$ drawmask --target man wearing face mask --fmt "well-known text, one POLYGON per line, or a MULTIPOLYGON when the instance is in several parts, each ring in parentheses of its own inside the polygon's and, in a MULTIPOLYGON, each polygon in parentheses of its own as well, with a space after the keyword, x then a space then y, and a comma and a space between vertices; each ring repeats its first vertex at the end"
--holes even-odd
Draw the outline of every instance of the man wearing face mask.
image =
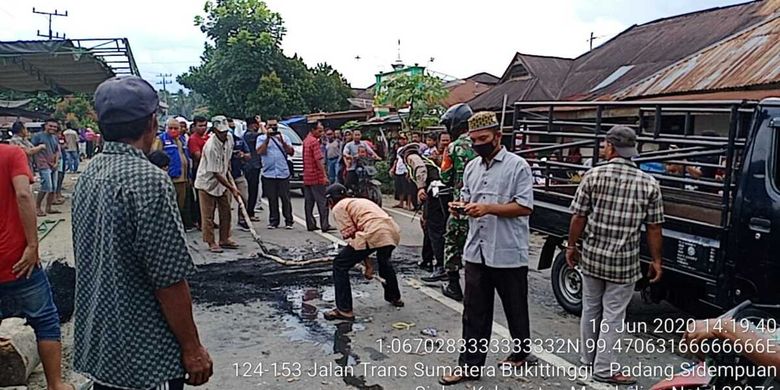
POLYGON ((196 386, 207 382, 213 371, 210 357, 200 341, 193 317, 191 296, 187 278, 196 271, 188 248, 175 198, 175 190, 168 174, 150 163, 145 154, 150 152, 158 126, 156 112, 159 102, 157 92, 149 83, 136 76, 121 76, 106 80, 97 87, 94 98, 99 125, 105 141, 104 151, 93 159, 76 184, 73 201, 73 243, 77 273, 76 280, 73 369, 94 380, 94 390, 163 388, 183 389, 185 383, 196 386))
MULTIPOLYGON (((529 218, 533 208, 533 179, 530 165, 522 158, 509 152, 500 144, 501 130, 494 112, 481 112, 473 115, 468 122, 473 151, 479 156, 466 165, 460 197, 462 201, 449 204, 452 214, 468 216, 469 232, 463 254, 465 265, 465 290, 463 316, 463 338, 467 345, 489 345, 492 332, 494 297, 497 292, 502 302, 512 341, 527 347, 530 336, 527 296, 527 281, 529 249, 529 218)), ((445 375, 438 380, 444 385, 452 385, 467 380, 479 379, 479 368, 485 364, 487 353, 477 347, 477 351, 469 349, 460 354, 459 365, 465 368, 463 375, 445 375)), ((525 347, 511 353, 501 364, 519 368, 537 362, 525 347)))
POLYGON ((194 226, 190 218, 186 201, 187 190, 189 183, 189 154, 186 139, 181 131, 181 125, 176 119, 170 118, 166 123, 166 131, 158 136, 153 146, 153 150, 162 150, 169 158, 169 162, 167 171, 173 182, 176 193, 177 204, 186 230, 194 226))

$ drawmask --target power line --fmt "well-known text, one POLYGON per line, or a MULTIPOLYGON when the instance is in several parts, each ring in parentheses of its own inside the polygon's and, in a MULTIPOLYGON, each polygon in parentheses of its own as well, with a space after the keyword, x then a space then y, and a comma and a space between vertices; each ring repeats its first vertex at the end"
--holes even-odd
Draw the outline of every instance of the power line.
POLYGON ((38 11, 33 6, 32 12, 35 14, 47 15, 48 19, 48 35, 41 34, 39 29, 37 32, 37 36, 47 38, 51 41, 53 38, 62 39, 66 38, 65 32, 61 35, 52 31, 52 17, 57 16, 68 17, 68 11, 66 10, 64 14, 59 13, 57 9, 54 10, 54 12, 38 11))
POLYGON ((168 96, 166 85, 173 84, 173 82, 166 79, 172 77, 171 73, 166 74, 160 73, 162 74, 157 74, 156 77, 163 79, 155 84, 160 85, 162 85, 163 92, 163 96, 166 104, 168 103, 167 98, 167 94, 168 96))

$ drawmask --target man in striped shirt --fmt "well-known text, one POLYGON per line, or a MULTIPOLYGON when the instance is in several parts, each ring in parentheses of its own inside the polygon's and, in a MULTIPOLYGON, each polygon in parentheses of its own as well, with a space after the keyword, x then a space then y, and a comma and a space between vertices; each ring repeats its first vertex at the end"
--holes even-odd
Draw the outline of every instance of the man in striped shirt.
POLYGON ((630 159, 637 156, 636 135, 632 129, 624 126, 615 126, 607 132, 604 154, 609 163, 591 169, 584 175, 571 205, 572 219, 570 224, 566 260, 570 268, 580 261, 583 281, 583 305, 581 319, 581 363, 593 365, 593 376, 595 380, 616 385, 629 385, 635 383, 635 379, 611 369, 611 363, 616 360, 609 346, 605 351, 598 351, 592 346, 601 345, 613 346, 621 336, 615 332, 624 320, 627 307, 634 290, 634 284, 642 278, 639 259, 641 230, 643 223, 647 228, 647 237, 652 259, 648 272, 649 282, 657 282, 661 278, 662 244, 661 225, 664 220, 663 203, 659 184, 653 177, 639 169, 630 159), (582 250, 578 250, 577 243, 582 237, 582 250))

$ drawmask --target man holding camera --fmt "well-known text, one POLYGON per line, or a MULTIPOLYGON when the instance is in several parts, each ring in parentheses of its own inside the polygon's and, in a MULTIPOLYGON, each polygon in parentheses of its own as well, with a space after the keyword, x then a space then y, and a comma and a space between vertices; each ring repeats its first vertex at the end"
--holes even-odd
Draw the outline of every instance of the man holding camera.
POLYGON ((257 139, 257 154, 261 156, 263 193, 267 196, 270 210, 268 229, 278 228, 280 223, 279 203, 281 199, 282 212, 285 219, 285 229, 292 229, 294 222, 292 214, 292 207, 290 197, 290 179, 292 172, 289 166, 287 156, 295 155, 290 139, 279 132, 278 127, 278 119, 272 117, 268 122, 268 130, 266 134, 260 135, 257 139))
MULTIPOLYGON (((450 211, 455 215, 468 215, 469 231, 463 254, 465 262, 465 287, 463 317, 463 338, 468 346, 488 345, 492 332, 494 297, 497 292, 502 302, 512 340, 519 346, 526 346, 530 335, 527 296, 528 285, 527 281, 529 249, 529 218, 533 208, 532 170, 524 159, 507 151, 500 143, 501 129, 494 113, 490 112, 475 113, 468 121, 469 136, 473 143, 472 149, 479 157, 469 162, 464 173, 460 202, 450 202, 450 211)), ((459 365, 464 368, 463 375, 445 375, 438 380, 443 385, 453 385, 463 381, 480 379, 478 367, 484 366, 487 354, 483 348, 469 348, 459 356, 459 365)), ((536 359, 525 349, 520 348, 509 355, 502 363, 517 367, 535 363, 536 359)))

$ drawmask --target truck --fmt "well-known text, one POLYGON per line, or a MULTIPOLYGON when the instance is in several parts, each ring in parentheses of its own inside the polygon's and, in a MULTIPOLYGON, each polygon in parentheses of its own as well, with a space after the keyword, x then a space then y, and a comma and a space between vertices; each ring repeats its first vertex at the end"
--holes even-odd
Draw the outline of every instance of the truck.
MULTIPOLYGON (((538 269, 551 269, 551 284, 556 299, 563 309, 577 315, 581 312, 582 285, 580 270, 566 266, 564 247, 572 214, 569 208, 581 177, 590 167, 606 163, 600 155, 607 130, 616 125, 629 126, 636 131, 640 155, 633 160, 639 168, 656 178, 661 186, 665 213, 663 228, 663 278, 657 283, 638 282, 637 287, 646 301, 659 302, 665 300, 685 311, 698 313, 723 311, 745 300, 769 307, 780 305, 780 98, 770 98, 759 101, 738 100, 728 101, 600 101, 516 102, 514 107, 511 141, 505 143, 530 163, 535 176, 533 213, 530 218, 530 229, 545 236, 538 269)), ((651 259, 643 232, 640 259, 643 275, 651 259)))

